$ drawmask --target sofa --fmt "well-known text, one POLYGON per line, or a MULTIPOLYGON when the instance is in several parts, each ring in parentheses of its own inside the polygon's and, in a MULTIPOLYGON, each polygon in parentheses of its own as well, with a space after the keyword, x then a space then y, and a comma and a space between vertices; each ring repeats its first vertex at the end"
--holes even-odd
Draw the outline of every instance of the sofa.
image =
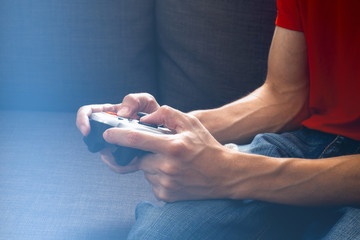
POLYGON ((141 201, 150 201, 160 205, 164 204, 156 199, 141 172, 121 175, 114 172, 101 162, 99 155, 88 152, 80 134, 75 125, 76 111, 82 105, 97 103, 119 103, 126 94, 134 92, 149 92, 157 98, 160 104, 166 104, 185 112, 197 109, 214 108, 244 96, 262 84, 266 76, 267 56, 273 32, 276 15, 276 0, 123 0, 119 1, 69 0, 58 1, 40 0, 2 0, 0 8, 0 228, 0 239, 124 239, 135 220, 134 208, 141 201))

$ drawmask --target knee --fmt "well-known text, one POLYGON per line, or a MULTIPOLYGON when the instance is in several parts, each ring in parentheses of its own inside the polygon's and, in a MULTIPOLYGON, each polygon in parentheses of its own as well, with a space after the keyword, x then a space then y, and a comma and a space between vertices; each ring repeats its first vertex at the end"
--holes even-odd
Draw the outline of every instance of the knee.
POLYGON ((184 236, 184 239, 190 239, 185 237, 190 234, 191 230, 195 227, 191 224, 192 227, 189 226, 189 222, 199 220, 200 215, 194 215, 194 212, 189 210, 194 204, 190 202, 184 202, 168 203, 161 207, 160 207, 148 202, 143 202, 137 205, 135 214, 136 216, 136 221, 132 229, 129 234, 128 239, 149 239, 159 240, 166 239, 176 239, 176 236, 184 236))
POLYGON ((164 213, 162 212, 161 208, 149 202, 142 202, 137 205, 135 212, 136 221, 130 232, 128 236, 128 240, 149 239, 163 239, 158 236, 165 236, 167 235, 161 232, 165 231, 169 227, 165 225, 167 223, 163 221, 164 217, 164 213))

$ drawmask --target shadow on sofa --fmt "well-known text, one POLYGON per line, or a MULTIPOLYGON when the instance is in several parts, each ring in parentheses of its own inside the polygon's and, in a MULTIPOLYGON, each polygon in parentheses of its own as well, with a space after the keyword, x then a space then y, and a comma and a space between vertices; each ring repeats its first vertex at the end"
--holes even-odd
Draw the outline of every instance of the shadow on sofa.
POLYGON ((96 155, 88 152, 75 125, 76 109, 85 104, 110 102, 117 103, 129 92, 149 92, 157 97, 160 103, 169 105, 184 111, 196 109, 217 107, 245 95, 261 84, 265 78, 267 54, 273 32, 277 6, 273 0, 237 1, 206 0, 190 1, 169 0, 165 1, 141 0, 106 1, 48 1, 42 0, 20 1, 2 0, 0 11, 0 132, 0 239, 124 239, 135 220, 134 210, 137 203, 144 200, 162 204, 155 199, 141 172, 124 175, 113 173, 96 155))

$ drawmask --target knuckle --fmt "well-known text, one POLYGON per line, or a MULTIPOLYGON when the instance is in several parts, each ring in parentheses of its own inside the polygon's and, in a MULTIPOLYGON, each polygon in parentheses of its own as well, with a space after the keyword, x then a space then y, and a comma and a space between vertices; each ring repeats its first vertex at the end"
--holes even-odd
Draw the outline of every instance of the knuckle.
POLYGON ((173 181, 172 181, 169 179, 164 179, 160 181, 160 185, 161 185, 163 189, 170 191, 171 190, 175 190, 177 186, 177 184, 173 181))
POLYGON ((137 95, 133 93, 132 93, 130 94, 129 94, 124 97, 122 102, 125 103, 131 103, 138 102, 137 95))
POLYGON ((143 94, 144 96, 148 101, 149 102, 155 102, 156 101, 154 97, 153 95, 152 97, 152 95, 148 93, 145 93, 143 94))
POLYGON ((159 106, 155 98, 155 97, 148 93, 145 93, 144 96, 147 108, 148 108, 148 110, 152 111, 156 110, 159 106))
POLYGON ((153 191, 156 198, 161 201, 168 202, 172 202, 172 200, 168 194, 165 190, 159 187, 153 187, 153 191))
POLYGON ((159 106, 159 105, 155 99, 154 100, 154 101, 149 102, 149 106, 152 110, 156 110, 159 106))
POLYGON ((79 114, 86 111, 90 106, 89 105, 85 105, 81 107, 80 107, 77 112, 77 114, 79 114))
POLYGON ((179 175, 180 171, 179 173, 178 167, 177 169, 173 164, 165 163, 160 167, 160 170, 167 175, 171 176, 175 176, 179 175))
POLYGON ((178 140, 174 141, 170 145, 168 149, 169 153, 169 154, 176 157, 176 156, 180 156, 184 154, 187 150, 186 144, 182 141, 178 140))
POLYGON ((83 106, 79 108, 77 112, 78 114, 79 112, 80 114, 81 110, 82 112, 85 106, 83 106))
POLYGON ((103 104, 103 108, 105 111, 110 110, 113 108, 113 104, 108 103, 104 103, 106 104, 103 104))
POLYGON ((172 108, 170 106, 164 105, 160 107, 160 110, 162 113, 167 115, 168 114, 172 111, 172 108))
POLYGON ((127 94, 124 98, 124 100, 130 99, 134 99, 135 97, 134 98, 135 94, 131 93, 129 94, 127 94))
POLYGON ((163 195, 160 190, 160 189, 157 185, 153 185, 152 188, 154 194, 157 199, 162 201, 163 200, 162 196, 163 198, 163 195))

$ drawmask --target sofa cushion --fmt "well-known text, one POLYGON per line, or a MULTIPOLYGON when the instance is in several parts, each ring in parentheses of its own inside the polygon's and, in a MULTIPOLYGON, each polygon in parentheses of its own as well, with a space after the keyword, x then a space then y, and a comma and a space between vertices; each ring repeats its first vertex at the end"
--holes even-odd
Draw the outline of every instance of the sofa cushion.
POLYGON ((59 1, 37 0, 2 0, 0 10, 0 108, 7 109, 54 110, 61 110, 72 111, 85 104, 112 102, 120 102, 126 93, 144 91, 156 94, 156 66, 154 34, 154 0, 144 0, 99 1, 93 0, 82 1, 65 0, 59 1))
POLYGON ((243 96, 262 84, 266 77, 267 55, 273 32, 276 14, 276 0, 255 0, 251 1, 239 0, 181 0, 156 1, 157 36, 158 40, 158 58, 159 64, 158 68, 161 102, 186 111, 194 109, 217 107, 243 96))
POLYGON ((141 172, 123 175, 115 173, 100 160, 100 156, 89 152, 82 140, 82 136, 75 126, 75 113, 0 111, 0 235, 0 239, 90 239, 124 239, 135 220, 135 206, 141 201, 146 200, 160 204, 154 197, 149 185, 141 172))

